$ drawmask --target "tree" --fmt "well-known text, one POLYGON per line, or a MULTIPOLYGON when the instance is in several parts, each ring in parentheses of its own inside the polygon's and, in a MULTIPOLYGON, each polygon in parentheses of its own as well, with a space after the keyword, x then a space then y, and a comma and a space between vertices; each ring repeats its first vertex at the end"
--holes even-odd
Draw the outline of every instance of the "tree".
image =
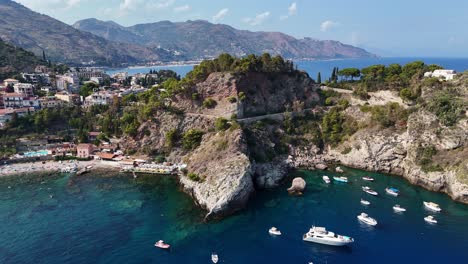
POLYGON ((46 55, 44 49, 42 52, 42 58, 44 62, 48 62, 47 61, 46 55))
POLYGON ((317 79, 317 83, 320 84, 322 83, 321 78, 321 74, 322 73, 318 72, 317 79))
POLYGON ((183 138, 183 147, 187 150, 192 150, 198 147, 200 144, 204 133, 202 131, 195 129, 191 129, 184 133, 183 138))
POLYGON ((229 121, 227 119, 220 117, 221 118, 217 118, 215 122, 215 127, 217 131, 223 131, 227 130, 230 126, 229 121))
POLYGON ((98 85, 92 82, 88 83, 86 83, 86 84, 80 87, 80 89, 79 94, 84 97, 86 97, 93 93, 95 89, 99 87, 98 85))

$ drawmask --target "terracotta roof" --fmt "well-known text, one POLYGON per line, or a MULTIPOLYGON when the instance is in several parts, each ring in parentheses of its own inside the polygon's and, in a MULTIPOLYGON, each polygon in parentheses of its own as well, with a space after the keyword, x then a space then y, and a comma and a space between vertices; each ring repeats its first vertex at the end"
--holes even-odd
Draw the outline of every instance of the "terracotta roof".
POLYGON ((12 82, 17 81, 19 80, 13 79, 9 78, 11 79, 5 79, 4 82, 12 82))
POLYGON ((99 136, 101 133, 102 132, 89 132, 89 136, 99 136))
POLYGON ((117 155, 110 153, 99 153, 99 157, 103 159, 112 159, 117 155))
POLYGON ((2 96, 7 97, 23 97, 23 95, 19 93, 6 93, 2 96))
POLYGON ((78 144, 77 147, 77 149, 88 149, 93 147, 93 145, 91 144, 78 144))

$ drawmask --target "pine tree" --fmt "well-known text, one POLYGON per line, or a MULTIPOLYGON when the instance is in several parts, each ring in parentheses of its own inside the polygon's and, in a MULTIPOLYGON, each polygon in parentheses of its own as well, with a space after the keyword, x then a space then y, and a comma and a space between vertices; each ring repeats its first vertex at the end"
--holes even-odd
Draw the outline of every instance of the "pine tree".
POLYGON ((42 54, 43 56, 43 61, 47 62, 47 60, 46 55, 44 49, 42 54))
POLYGON ((317 83, 320 84, 321 84, 321 74, 322 73, 318 72, 317 79, 317 83))

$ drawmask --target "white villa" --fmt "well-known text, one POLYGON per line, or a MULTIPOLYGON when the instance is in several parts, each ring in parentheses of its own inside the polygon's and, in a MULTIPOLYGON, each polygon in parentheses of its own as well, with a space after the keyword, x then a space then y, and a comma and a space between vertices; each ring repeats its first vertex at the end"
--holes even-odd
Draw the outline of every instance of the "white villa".
POLYGON ((454 78, 457 74, 455 70, 451 70, 439 69, 432 72, 426 72, 424 75, 424 77, 430 77, 441 78, 447 80, 453 80, 454 78))

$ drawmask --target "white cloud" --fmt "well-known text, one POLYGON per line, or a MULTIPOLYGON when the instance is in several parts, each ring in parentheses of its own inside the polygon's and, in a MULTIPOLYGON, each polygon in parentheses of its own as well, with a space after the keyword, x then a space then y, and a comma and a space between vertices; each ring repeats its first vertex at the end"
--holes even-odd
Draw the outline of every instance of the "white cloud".
POLYGON ((266 20, 269 18, 270 14, 271 13, 267 11, 265 12, 258 14, 253 18, 245 18, 242 20, 246 23, 250 24, 251 26, 255 26, 260 25, 266 20))
POLYGON ((177 12, 184 12, 192 10, 190 9, 192 8, 188 5, 182 5, 184 6, 179 6, 174 8, 174 11, 177 12))
POLYGON ((157 10, 167 8, 171 6, 175 3, 175 0, 161 0, 157 1, 151 0, 124 0, 119 4, 119 9, 122 11, 134 11, 139 9, 152 10, 157 10))
POLYGON ((217 14, 212 17, 213 22, 217 23, 224 19, 227 14, 228 14, 229 10, 228 8, 223 8, 225 9, 221 9, 217 14))
POLYGON ((150 10, 158 10, 167 8, 171 6, 175 3, 175 0, 164 0, 156 1, 146 0, 146 8, 150 10))
POLYGON ((320 30, 323 32, 326 32, 340 25, 338 24, 340 23, 331 20, 327 20, 323 22, 322 22, 320 26, 320 30))
POLYGON ((298 3, 294 2, 288 7, 288 13, 289 14, 280 16, 280 20, 283 21, 289 18, 289 17, 297 15, 297 4, 298 3))
POLYGON ((17 0, 15 1, 29 8, 34 9, 46 8, 53 9, 66 9, 75 6, 81 2, 81 0, 17 0))

